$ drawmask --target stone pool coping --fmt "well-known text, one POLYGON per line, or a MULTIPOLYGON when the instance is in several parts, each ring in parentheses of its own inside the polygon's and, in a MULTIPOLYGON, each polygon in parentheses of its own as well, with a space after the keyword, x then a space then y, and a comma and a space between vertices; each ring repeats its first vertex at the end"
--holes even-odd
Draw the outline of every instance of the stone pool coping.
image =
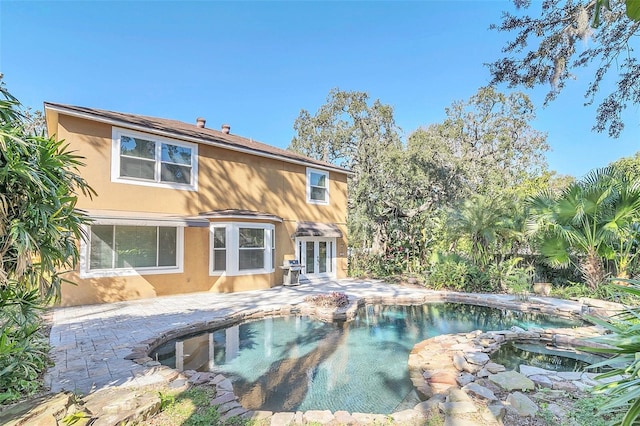
MULTIPOLYGON (((537 342, 565 348, 591 345, 580 339, 596 336, 600 331, 596 326, 575 328, 535 329, 526 330, 515 327, 507 330, 440 335, 416 344, 408 359, 409 374, 415 389, 422 402, 409 409, 388 414, 350 413, 346 411, 312 410, 301 412, 252 411, 241 406, 233 390, 232 382, 222 374, 184 371, 187 383, 216 385, 216 397, 211 404, 219 406, 223 420, 235 416, 239 416, 279 424, 328 423, 337 421, 341 424, 372 424, 392 421, 396 424, 416 424, 424 420, 436 406, 448 415, 456 415, 447 411, 446 401, 455 389, 461 389, 474 397, 479 395, 461 386, 476 380, 468 376, 478 373, 478 377, 487 377, 502 371, 497 365, 498 371, 493 373, 482 367, 491 360, 480 363, 475 359, 478 353, 489 354, 494 352, 503 344, 509 342, 537 342), (448 356, 442 357, 443 351, 448 356)), ((349 303, 346 307, 336 308, 319 307, 307 302, 294 306, 284 306, 239 313, 222 319, 194 324, 142 342, 126 358, 145 366, 166 369, 148 355, 159 346, 174 339, 208 330, 220 329, 257 319, 295 315, 304 315, 324 321, 353 320, 359 307, 371 304, 415 305, 429 303, 458 303, 546 314, 569 318, 579 318, 588 313, 594 315, 609 314, 599 303, 595 306, 584 303, 574 304, 563 300, 515 296, 475 294, 452 292, 437 292, 415 296, 385 297, 377 296, 349 297, 349 303)), ((496 403, 487 410, 482 405, 475 410, 486 424, 499 423, 504 415, 505 403, 490 401, 496 403)), ((585 373, 584 381, 582 376, 573 380, 559 380, 560 389, 587 389, 593 386, 595 374, 585 373)), ((608 305, 604 308, 612 308, 618 305, 608 305)))
POLYGON ((407 287, 389 284, 379 280, 340 280, 289 287, 278 287, 267 290, 228 294, 200 293, 109 304, 54 309, 50 339, 52 358, 55 364, 48 372, 45 379, 53 392, 68 390, 82 393, 113 389, 142 389, 155 386, 176 385, 186 380, 173 370, 156 365, 154 360, 143 360, 152 348, 173 338, 210 328, 231 325, 230 319, 241 321, 269 316, 311 313, 327 320, 353 317, 359 304, 370 303, 418 304, 429 302, 454 302, 561 315, 570 317, 588 313, 606 313, 612 306, 604 306, 599 302, 588 300, 570 301, 534 296, 525 299, 514 295, 472 294, 430 290, 417 287, 407 287), (351 303, 347 308, 335 311, 311 308, 303 302, 305 296, 327 293, 340 290, 348 295, 351 303), (126 358, 138 359, 138 364, 126 358))
POLYGON ((429 303, 457 303, 482 306, 503 309, 510 309, 523 312, 556 315, 568 319, 572 318, 579 319, 585 314, 600 315, 608 315, 608 311, 603 311, 601 307, 587 304, 583 301, 576 304, 564 300, 538 297, 529 297, 525 299, 520 296, 472 293, 444 292, 439 291, 423 295, 407 296, 367 296, 359 297, 349 296, 349 305, 339 308, 329 308, 316 306, 307 302, 303 302, 298 305, 287 305, 262 309, 256 309, 232 314, 226 317, 194 323, 188 326, 171 330, 149 339, 139 342, 125 358, 139 363, 141 359, 146 359, 153 350, 165 343, 177 338, 210 330, 216 330, 240 324, 244 322, 271 317, 281 317, 293 315, 304 315, 324 321, 331 321, 350 320, 354 318, 358 309, 364 305, 371 304, 415 305, 429 303))

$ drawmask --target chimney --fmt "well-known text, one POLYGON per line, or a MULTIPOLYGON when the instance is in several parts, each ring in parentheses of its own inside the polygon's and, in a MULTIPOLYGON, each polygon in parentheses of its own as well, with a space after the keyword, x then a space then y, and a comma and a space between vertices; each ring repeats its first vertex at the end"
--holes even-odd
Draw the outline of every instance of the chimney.
POLYGON ((230 128, 231 128, 229 124, 223 124, 222 127, 222 132, 226 134, 229 134, 230 132, 230 128))
POLYGON ((198 117, 196 120, 196 124, 198 128, 205 128, 206 119, 201 117, 198 117))

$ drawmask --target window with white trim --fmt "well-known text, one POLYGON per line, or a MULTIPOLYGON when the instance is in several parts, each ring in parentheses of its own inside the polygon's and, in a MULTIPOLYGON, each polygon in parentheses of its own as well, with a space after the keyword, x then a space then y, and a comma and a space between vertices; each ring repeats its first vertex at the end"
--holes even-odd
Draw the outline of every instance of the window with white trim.
POLYGON ((210 225, 210 243, 211 247, 210 262, 210 275, 243 275, 267 273, 273 272, 275 261, 275 229, 273 224, 251 223, 216 223, 210 225))
POLYGON ((215 272, 224 272, 226 269, 226 227, 213 227, 212 230, 212 270, 215 272))
POLYGON ((329 172, 309 168, 307 168, 306 175, 307 180, 306 188, 307 202, 315 204, 329 204, 329 172))
POLYGON ((175 273, 182 272, 182 261, 183 231, 182 227, 157 225, 153 224, 102 224, 98 223, 90 226, 88 230, 88 241, 81 241, 81 275, 86 276, 117 276, 121 275, 175 273))
POLYGON ((112 166, 112 181, 142 185, 193 190, 197 190, 197 145, 185 142, 172 140, 153 135, 121 129, 114 128, 113 133, 112 166))

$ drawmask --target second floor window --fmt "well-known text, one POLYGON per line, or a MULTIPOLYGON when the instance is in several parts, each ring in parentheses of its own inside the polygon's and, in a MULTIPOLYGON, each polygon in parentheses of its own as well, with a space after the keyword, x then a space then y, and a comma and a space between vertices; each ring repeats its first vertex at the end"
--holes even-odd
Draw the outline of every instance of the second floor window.
POLYGON ((112 170, 116 181, 156 186, 162 186, 180 189, 196 189, 196 172, 197 150, 195 145, 184 142, 170 141, 147 135, 118 131, 114 138, 114 162, 112 170))
POLYGON ((315 204, 329 204, 329 172, 307 168, 307 202, 315 204))

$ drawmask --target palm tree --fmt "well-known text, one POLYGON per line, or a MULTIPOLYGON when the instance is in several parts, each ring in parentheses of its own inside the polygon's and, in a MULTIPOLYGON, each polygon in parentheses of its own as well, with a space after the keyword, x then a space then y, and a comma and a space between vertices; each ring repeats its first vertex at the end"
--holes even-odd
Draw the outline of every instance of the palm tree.
POLYGON ((619 267, 626 271, 630 258, 631 250, 624 250, 637 236, 637 229, 634 224, 640 216, 640 182, 632 182, 612 166, 593 170, 580 181, 573 183, 558 195, 547 190, 528 200, 530 212, 527 222, 527 233, 541 238, 540 252, 552 266, 563 267, 571 264, 574 255, 578 256, 577 265, 589 287, 595 290, 606 278, 604 258, 616 260, 619 267))
POLYGON ((500 262, 502 258, 520 239, 521 235, 519 231, 521 227, 518 221, 519 213, 514 203, 504 198, 491 198, 481 195, 476 195, 466 200, 461 206, 449 213, 449 224, 455 244, 460 242, 468 244, 469 253, 475 264, 483 269, 492 262, 500 262))

